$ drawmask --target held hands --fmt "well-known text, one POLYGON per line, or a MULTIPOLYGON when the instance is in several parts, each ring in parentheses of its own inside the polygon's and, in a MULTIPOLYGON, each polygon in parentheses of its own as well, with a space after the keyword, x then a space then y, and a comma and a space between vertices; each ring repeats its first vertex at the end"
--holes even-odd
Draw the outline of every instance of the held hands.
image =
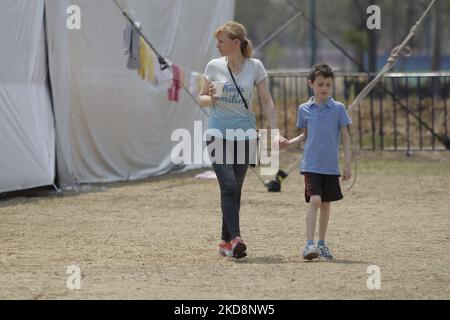
POLYGON ((279 144, 279 148, 282 149, 289 145, 289 141, 285 138, 278 134, 273 137, 273 143, 275 144, 279 144))

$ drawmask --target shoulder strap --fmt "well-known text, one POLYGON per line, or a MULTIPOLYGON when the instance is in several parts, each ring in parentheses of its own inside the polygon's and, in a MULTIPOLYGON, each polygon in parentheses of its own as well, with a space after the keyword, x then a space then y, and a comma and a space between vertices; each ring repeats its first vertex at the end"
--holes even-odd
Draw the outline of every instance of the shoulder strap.
POLYGON ((241 91, 238 86, 236 81, 230 68, 228 64, 227 65, 228 69, 232 79, 242 99, 245 105, 246 109, 249 109, 248 105, 241 91))

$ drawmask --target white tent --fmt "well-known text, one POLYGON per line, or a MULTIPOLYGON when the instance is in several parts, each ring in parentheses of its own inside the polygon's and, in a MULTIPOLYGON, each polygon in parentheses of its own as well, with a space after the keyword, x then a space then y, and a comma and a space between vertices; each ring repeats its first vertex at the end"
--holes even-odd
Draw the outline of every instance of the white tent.
POLYGON ((44 23, 44 1, 25 1, 0 1, 0 192, 25 189, 53 183, 55 174, 55 133, 47 77, 48 71, 46 59, 44 23))
MULTIPOLYGON (((90 183, 137 179, 168 172, 175 169, 170 157, 172 145, 170 139, 173 129, 186 128, 193 132, 194 120, 205 120, 205 116, 188 95, 182 93, 180 103, 168 102, 167 91, 156 90, 139 78, 135 71, 127 70, 121 37, 127 21, 112 0, 85 1, 81 0, 20 0, 0 2, 0 113, 0 147, 1 153, 0 192, 29 188, 53 183, 56 163, 59 184, 64 187, 79 183, 90 183), (69 5, 77 5, 81 10, 81 30, 69 30, 66 26, 69 5), (51 86, 46 81, 49 70, 51 86)), ((130 0, 118 2, 142 23, 142 31, 162 55, 186 70, 202 72, 207 62, 217 54, 213 33, 217 27, 233 17, 234 1, 182 0, 130 0)))

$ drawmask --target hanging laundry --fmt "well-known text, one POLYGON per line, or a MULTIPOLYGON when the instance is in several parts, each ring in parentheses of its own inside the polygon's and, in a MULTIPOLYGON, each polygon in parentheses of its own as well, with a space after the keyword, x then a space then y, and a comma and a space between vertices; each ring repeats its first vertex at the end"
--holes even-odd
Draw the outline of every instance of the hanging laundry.
POLYGON ((138 73, 143 81, 146 77, 147 65, 149 62, 148 57, 149 53, 148 50, 148 46, 145 41, 141 36, 140 39, 140 49, 139 53, 140 67, 138 70, 138 73))
POLYGON ((141 38, 141 49, 140 53, 141 67, 139 71, 138 72, 143 80, 147 80, 151 82, 155 82, 155 64, 157 60, 156 56, 153 51, 143 38, 141 38))
POLYGON ((169 101, 173 101, 178 102, 179 100, 179 92, 182 86, 181 83, 181 74, 179 66, 178 66, 174 64, 172 66, 173 77, 173 81, 172 86, 169 90, 168 93, 169 101))
POLYGON ((155 67, 156 57, 153 51, 152 51, 150 47, 148 60, 147 73, 146 79, 151 82, 154 82, 155 80, 155 67))
POLYGON ((146 80, 154 82, 155 78, 155 63, 156 59, 155 55, 153 51, 141 36, 140 41, 140 63, 141 65, 138 72, 142 80, 146 80))
POLYGON ((136 70, 140 68, 140 61, 139 57, 140 47, 140 37, 139 33, 135 28, 140 28, 141 24, 138 22, 135 23, 135 27, 129 22, 127 22, 126 27, 123 34, 123 38, 124 54, 128 56, 127 64, 127 68, 132 70, 136 70))

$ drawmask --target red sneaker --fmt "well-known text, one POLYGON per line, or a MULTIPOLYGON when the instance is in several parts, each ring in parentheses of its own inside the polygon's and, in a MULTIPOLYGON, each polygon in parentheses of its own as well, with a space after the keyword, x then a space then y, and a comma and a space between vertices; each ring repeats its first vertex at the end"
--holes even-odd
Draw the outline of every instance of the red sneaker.
POLYGON ((246 252, 246 246, 243 242, 243 241, 240 237, 236 237, 230 242, 232 249, 232 256, 237 259, 243 258, 243 257, 247 256, 246 252))
POLYGON ((226 242, 222 241, 219 245, 219 254, 223 257, 232 257, 233 255, 232 250, 232 246, 230 242, 226 242))

